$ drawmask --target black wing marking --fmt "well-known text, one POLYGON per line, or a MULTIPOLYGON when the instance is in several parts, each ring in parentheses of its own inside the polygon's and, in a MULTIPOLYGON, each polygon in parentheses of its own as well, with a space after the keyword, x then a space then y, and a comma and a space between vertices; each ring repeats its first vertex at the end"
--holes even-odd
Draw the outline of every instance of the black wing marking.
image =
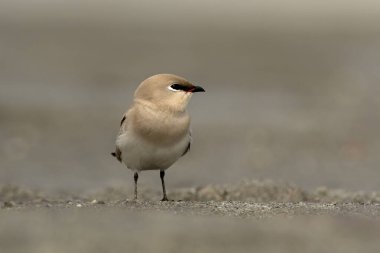
POLYGON ((190 140, 186 149, 182 155, 183 156, 190 151, 191 143, 191 142, 190 140))
POLYGON ((189 152, 191 147, 192 139, 192 134, 190 129, 189 134, 189 141, 187 146, 185 150, 182 155, 183 156, 189 152))
POLYGON ((120 123, 120 126, 122 126, 122 125, 126 119, 126 115, 124 115, 120 123))
MULTIPOLYGON (((115 157, 119 162, 122 162, 121 155, 121 151, 117 146, 114 153, 113 151, 111 154, 111 155, 115 157)), ((121 118, 120 126, 119 135, 120 133, 121 131, 122 133, 122 127, 125 122, 127 118, 126 114, 124 114, 122 120, 121 118)))
POLYGON ((116 148, 115 152, 112 152, 111 155, 115 157, 120 163, 121 161, 121 150, 118 148, 116 148))

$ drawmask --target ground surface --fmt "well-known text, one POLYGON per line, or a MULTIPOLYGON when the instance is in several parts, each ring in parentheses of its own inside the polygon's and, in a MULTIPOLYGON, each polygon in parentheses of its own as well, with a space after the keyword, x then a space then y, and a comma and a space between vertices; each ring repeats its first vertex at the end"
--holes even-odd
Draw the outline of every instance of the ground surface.
POLYGON ((174 202, 140 201, 136 202, 118 202, 102 204, 78 203, 54 204, 38 208, 27 205, 20 208, 6 208, 0 212, 0 252, 58 252, 148 252, 248 252, 254 250, 269 252, 377 252, 380 246, 379 238, 380 230, 380 206, 376 204, 361 205, 357 204, 271 203, 233 202, 217 202, 213 201, 203 202, 174 202))
POLYGON ((324 188, 314 192, 308 192, 291 185, 271 182, 245 181, 234 185, 212 185, 190 189, 174 189, 169 193, 169 197, 176 200, 165 202, 158 201, 161 193, 145 190, 140 191, 140 200, 136 201, 125 199, 130 193, 117 189, 110 189, 96 194, 84 196, 63 195, 45 196, 41 193, 25 190, 12 186, 2 187, 0 197, 1 202, 0 217, 0 252, 95 252, 222 252, 246 252, 254 250, 270 252, 377 252, 380 247, 379 237, 380 231, 380 203, 377 193, 350 193, 342 191, 334 191, 324 188))

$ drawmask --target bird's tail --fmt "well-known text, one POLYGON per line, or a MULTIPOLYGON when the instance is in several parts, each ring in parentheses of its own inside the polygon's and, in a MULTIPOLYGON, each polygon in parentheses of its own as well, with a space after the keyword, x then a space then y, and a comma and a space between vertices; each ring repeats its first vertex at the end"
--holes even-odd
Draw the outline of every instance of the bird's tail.
POLYGON ((123 161, 121 159, 121 153, 120 149, 116 148, 116 151, 111 153, 112 156, 115 157, 119 162, 123 161))

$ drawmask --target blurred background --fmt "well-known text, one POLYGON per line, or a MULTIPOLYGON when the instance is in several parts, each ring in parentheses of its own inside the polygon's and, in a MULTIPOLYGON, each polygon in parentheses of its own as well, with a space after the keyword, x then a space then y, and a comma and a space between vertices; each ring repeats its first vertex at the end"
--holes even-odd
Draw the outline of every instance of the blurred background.
MULTIPOLYGON (((170 168, 167 174, 167 189, 217 183, 237 182, 243 179, 270 179, 292 182, 306 189, 313 189, 319 186, 371 191, 380 189, 380 117, 379 113, 380 75, 380 2, 367 0, 359 1, 219 1, 214 0, 172 1, 118 1, 0 0, 0 185, 13 184, 51 191, 81 192, 114 187, 130 187, 133 181, 131 173, 110 156, 121 117, 132 101, 134 90, 142 80, 156 73, 174 73, 204 87, 207 92, 193 97, 190 107, 194 140, 191 152, 170 168)), ((140 183, 149 188, 160 189, 159 172, 142 173, 140 183)))

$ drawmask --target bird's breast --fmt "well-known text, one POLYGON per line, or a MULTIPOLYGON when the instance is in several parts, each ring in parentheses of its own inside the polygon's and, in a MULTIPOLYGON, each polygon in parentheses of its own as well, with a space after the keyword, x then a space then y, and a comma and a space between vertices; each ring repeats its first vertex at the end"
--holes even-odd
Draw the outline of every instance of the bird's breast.
POLYGON ((145 109, 140 109, 133 115, 134 119, 132 122, 131 130, 135 133, 141 138, 147 141, 147 142, 161 146, 169 146, 177 143, 189 134, 190 118, 187 113, 180 114, 176 114, 165 112, 151 110, 144 108, 145 109))

